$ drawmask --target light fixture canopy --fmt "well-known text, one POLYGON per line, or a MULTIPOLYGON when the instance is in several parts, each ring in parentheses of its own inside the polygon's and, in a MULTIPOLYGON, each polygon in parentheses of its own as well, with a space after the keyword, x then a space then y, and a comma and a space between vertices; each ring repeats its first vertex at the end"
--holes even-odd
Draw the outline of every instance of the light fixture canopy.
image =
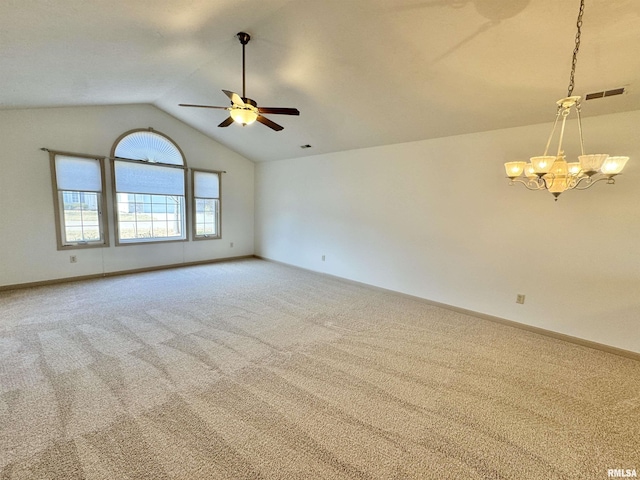
POLYGON ((608 184, 615 184, 614 177, 621 172, 629 159, 625 156, 610 156, 606 154, 585 154, 582 128, 580 96, 573 96, 575 70, 581 37, 582 18, 584 11, 584 0, 581 0, 577 23, 577 30, 567 97, 558 100, 556 118, 543 155, 531 157, 529 163, 522 161, 505 162, 504 166, 511 185, 520 183, 530 190, 546 190, 553 194, 556 200, 560 194, 567 190, 584 190, 603 180, 608 184), (565 130, 566 120, 572 111, 576 112, 581 151, 578 162, 567 162, 562 145, 565 130), (555 156, 547 154, 559 122, 560 130, 557 152, 555 156))

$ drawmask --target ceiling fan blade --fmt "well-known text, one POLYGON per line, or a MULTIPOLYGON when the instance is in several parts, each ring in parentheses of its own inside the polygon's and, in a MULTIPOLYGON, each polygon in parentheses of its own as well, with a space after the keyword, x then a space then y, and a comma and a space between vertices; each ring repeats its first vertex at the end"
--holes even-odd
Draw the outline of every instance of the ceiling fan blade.
POLYGON ((218 127, 227 127, 233 123, 234 122, 233 118, 229 116, 229 117, 219 124, 218 127))
POLYGON ((285 128, 272 121, 261 115, 258 115, 256 120, 266 126, 276 131, 284 130, 282 129, 285 128))
POLYGON ((300 115, 299 109, 293 108, 271 107, 259 107, 258 110, 260 113, 271 114, 294 115, 300 115))
POLYGON ((179 106, 186 107, 208 108, 213 109, 221 109, 228 110, 229 108, 230 107, 214 106, 207 105, 189 104, 179 104, 179 106))
POLYGON ((233 104, 241 106, 245 106, 245 104, 241 97, 237 94, 237 93, 226 90, 221 90, 229 97, 233 104))

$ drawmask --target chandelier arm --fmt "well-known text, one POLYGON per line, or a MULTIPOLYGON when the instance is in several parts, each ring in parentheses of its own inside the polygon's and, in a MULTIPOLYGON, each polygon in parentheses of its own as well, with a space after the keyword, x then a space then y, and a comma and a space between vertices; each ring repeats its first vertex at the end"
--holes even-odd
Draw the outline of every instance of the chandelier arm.
POLYGON ((559 117, 561 113, 561 107, 558 107, 558 109, 554 123, 545 148, 544 155, 545 156, 547 156, 549 147, 550 147, 551 141, 553 137, 558 121, 559 117))
POLYGON ((519 183, 525 186, 529 190, 542 190, 546 188, 544 180, 540 179, 534 180, 532 179, 526 180, 518 178, 513 178, 515 179, 510 179, 510 185, 514 185, 515 183, 519 183))
POLYGON ((579 135, 580 139, 581 155, 585 156, 584 145, 583 134, 581 118, 581 106, 579 102, 580 101, 576 102, 576 108, 578 123, 579 135))
POLYGON ((552 173, 547 173, 545 176, 540 179, 544 184, 544 188, 548 190, 553 186, 557 176, 552 173))
POLYGON ((606 181, 606 184, 611 184, 611 185, 615 184, 615 179, 611 176, 603 176, 594 179, 594 177, 580 179, 574 188, 577 190, 585 190, 602 181, 606 181), (585 180, 585 183, 581 183, 585 180))

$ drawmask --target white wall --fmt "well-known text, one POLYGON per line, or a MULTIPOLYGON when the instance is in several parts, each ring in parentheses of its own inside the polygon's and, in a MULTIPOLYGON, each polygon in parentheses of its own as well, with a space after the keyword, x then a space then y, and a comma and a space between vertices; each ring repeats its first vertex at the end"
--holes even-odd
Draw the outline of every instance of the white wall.
MULTIPOLYGON (((586 191, 565 192, 556 203, 547 192, 530 192, 520 185, 509 187, 502 162, 541 154, 552 123, 259 164, 256 168, 256 253, 263 257, 319 271, 628 350, 640 352, 640 138, 637 133, 640 111, 584 119, 586 147, 590 153, 602 152, 633 157, 615 186, 599 184, 586 191), (524 306, 514 303, 518 292, 527 295, 524 306)), ((575 125, 570 124, 565 145, 568 156, 578 155, 575 125)))
POLYGON ((116 106, 34 109, 0 111, 0 130, 2 136, 0 158, 0 286, 165 265, 254 254, 254 164, 250 161, 150 105, 116 106), (188 166, 227 171, 222 178, 222 239, 115 247, 110 187, 106 190, 111 247, 63 251, 57 251, 51 179, 48 154, 38 149, 44 147, 54 150, 108 156, 114 141, 126 130, 151 127, 171 137, 183 150, 188 166), (77 255, 78 263, 69 263, 69 255, 77 255))

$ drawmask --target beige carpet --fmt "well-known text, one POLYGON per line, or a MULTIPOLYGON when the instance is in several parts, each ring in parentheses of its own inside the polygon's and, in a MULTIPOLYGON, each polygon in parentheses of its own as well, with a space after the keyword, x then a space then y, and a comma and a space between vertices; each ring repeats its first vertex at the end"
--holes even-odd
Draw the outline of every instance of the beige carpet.
POLYGON ((430 306, 422 302, 272 263, 253 259, 0 293, 0 479, 369 479, 606 479, 608 468, 640 468, 640 367, 639 362, 430 306))

